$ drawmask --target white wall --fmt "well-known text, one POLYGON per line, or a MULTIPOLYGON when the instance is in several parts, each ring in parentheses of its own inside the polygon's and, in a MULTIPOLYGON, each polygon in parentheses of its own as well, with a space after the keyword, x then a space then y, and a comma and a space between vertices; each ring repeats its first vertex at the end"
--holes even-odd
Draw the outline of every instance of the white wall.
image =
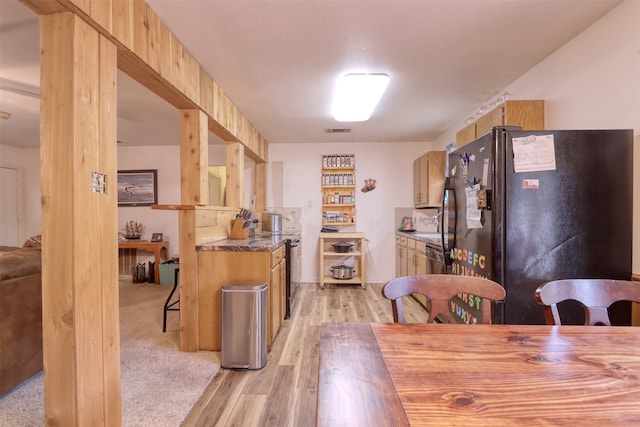
POLYGON ((39 148, 22 149, 6 145, 0 145, 0 166, 12 168, 18 170, 18 178, 21 184, 19 191, 20 203, 19 210, 21 223, 19 228, 18 237, 18 242, 23 242, 30 237, 40 233, 41 228, 40 181, 40 165, 39 148))
MULTIPOLYGON (((640 0, 627 0, 537 65, 507 88, 513 99, 545 99, 545 129, 634 129, 635 140, 634 149, 634 220, 633 272, 640 275, 640 183, 640 106, 640 0)), ((455 139, 455 132, 463 127, 463 116, 457 124, 434 140, 435 147, 442 147, 455 139)))
MULTIPOLYGON (((118 170, 156 169, 158 183, 158 204, 180 204, 180 150, 179 145, 173 146, 119 146, 117 153, 118 170)), ((169 241, 169 248, 170 256, 179 256, 178 213, 173 211, 151 209, 151 207, 127 207, 118 207, 118 227, 121 232, 126 222, 132 220, 145 225, 143 239, 150 239, 153 232, 162 232, 164 239, 169 241)), ((224 165, 226 161, 226 151, 224 145, 209 145, 209 165, 224 165)))
MULTIPOLYGON (((152 169, 157 170, 157 190, 158 204, 180 204, 180 159, 179 146, 147 146, 145 147, 118 147, 117 156, 118 170, 129 170, 152 169)), ((164 239, 169 241, 169 248, 170 256, 177 256, 179 251, 178 232, 178 213, 174 211, 155 210, 148 206, 134 207, 118 207, 118 228, 121 232, 126 222, 131 220, 144 224, 143 239, 150 239, 153 232, 164 232, 164 239)))
MULTIPOLYGON (((269 143, 270 166, 272 162, 282 162, 283 207, 302 207, 302 261, 301 282, 317 282, 319 278, 318 238, 322 221, 321 207, 322 203, 321 178, 322 154, 355 154, 356 166, 356 227, 344 230, 363 232, 369 241, 366 254, 367 282, 386 282, 395 276, 395 223, 395 207, 413 207, 413 160, 431 149, 431 145, 425 142, 407 143, 369 143, 283 144, 269 143), (376 190, 365 193, 360 192, 365 178, 377 179, 376 190)), ((271 167, 268 169, 268 188, 273 189, 271 181, 271 167)), ((273 195, 271 190, 267 202, 268 206, 273 206, 273 195)))

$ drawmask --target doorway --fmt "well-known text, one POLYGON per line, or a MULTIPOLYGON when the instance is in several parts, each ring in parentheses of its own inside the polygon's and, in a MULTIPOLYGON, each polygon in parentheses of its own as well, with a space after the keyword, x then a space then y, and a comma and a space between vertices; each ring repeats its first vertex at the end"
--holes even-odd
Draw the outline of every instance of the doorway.
POLYGON ((19 246, 19 232, 20 226, 19 215, 20 211, 19 204, 20 197, 19 190, 19 172, 16 168, 0 167, 0 245, 5 246, 19 246))

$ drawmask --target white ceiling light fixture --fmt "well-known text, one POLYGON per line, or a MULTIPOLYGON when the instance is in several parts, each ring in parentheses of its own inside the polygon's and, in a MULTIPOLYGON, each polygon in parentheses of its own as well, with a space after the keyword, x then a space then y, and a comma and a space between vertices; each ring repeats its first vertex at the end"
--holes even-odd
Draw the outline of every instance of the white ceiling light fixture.
POLYGON ((370 118, 372 113, 382 96, 389 83, 389 76, 385 74, 351 73, 340 77, 336 85, 332 110, 332 114, 337 121, 350 122, 366 121, 370 118))

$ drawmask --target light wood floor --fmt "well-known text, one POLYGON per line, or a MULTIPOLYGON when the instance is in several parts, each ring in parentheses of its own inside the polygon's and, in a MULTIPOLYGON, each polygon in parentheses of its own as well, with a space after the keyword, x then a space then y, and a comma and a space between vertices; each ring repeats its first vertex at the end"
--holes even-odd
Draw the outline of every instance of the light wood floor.
MULTIPOLYGON (((296 427, 315 426, 320 325, 325 322, 392 322, 391 303, 381 295, 382 285, 368 285, 365 291, 359 286, 329 285, 322 291, 317 284, 302 284, 293 291, 293 300, 291 318, 285 321, 269 352, 266 365, 262 370, 240 371, 222 369, 187 416, 182 425, 186 427, 197 426, 239 426, 243 427, 258 426, 296 427)), ((410 298, 405 303, 405 316, 409 322, 426 322, 426 311, 414 300, 410 298)))

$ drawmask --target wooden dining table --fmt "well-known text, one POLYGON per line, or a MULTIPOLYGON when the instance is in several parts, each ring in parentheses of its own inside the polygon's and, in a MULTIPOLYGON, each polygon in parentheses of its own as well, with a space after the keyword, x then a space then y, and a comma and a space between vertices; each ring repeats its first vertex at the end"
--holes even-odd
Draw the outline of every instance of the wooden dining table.
POLYGON ((319 376, 317 408, 317 426, 492 426, 587 425, 591 426, 640 425, 640 327, 508 325, 400 324, 324 323, 321 328, 319 376))

